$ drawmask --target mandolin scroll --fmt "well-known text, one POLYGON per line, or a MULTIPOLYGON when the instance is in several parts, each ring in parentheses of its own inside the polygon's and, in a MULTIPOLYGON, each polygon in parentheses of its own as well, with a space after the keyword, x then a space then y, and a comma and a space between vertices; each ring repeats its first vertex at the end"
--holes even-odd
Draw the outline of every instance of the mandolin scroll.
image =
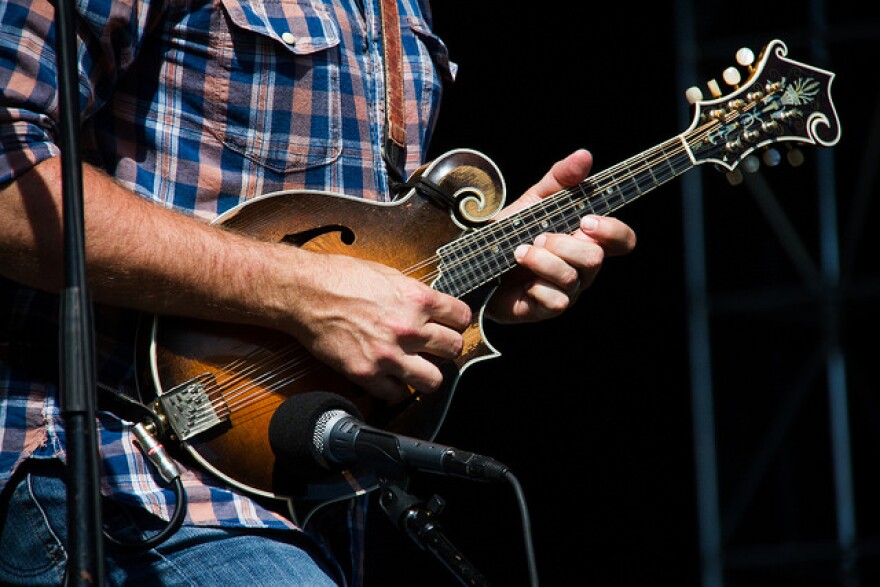
POLYGON ((450 210, 455 221, 466 228, 485 223, 504 207, 506 195, 506 186, 500 171, 491 159, 476 151, 465 149, 457 149, 445 153, 415 174, 414 178, 421 178, 435 184, 444 194, 445 198, 452 203, 450 210))

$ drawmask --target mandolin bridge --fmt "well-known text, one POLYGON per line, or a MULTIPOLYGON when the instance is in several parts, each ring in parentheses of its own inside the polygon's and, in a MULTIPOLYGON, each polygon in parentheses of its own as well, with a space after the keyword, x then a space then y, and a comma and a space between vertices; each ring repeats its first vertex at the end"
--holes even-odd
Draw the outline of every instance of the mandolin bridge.
POLYGON ((182 442, 226 422, 229 418, 229 409, 224 399, 218 390, 215 379, 211 374, 204 373, 169 390, 158 398, 158 402, 172 429, 182 442))

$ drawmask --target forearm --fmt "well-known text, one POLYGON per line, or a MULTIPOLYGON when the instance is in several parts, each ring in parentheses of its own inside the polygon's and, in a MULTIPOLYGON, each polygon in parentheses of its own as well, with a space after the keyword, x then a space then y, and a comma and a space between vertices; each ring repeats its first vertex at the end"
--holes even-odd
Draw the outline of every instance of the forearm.
MULTIPOLYGON (((408 385, 420 391, 432 391, 442 383, 442 373, 424 354, 451 359, 461 354, 463 340, 460 334, 470 323, 470 307, 384 265, 346 256, 315 253, 284 244, 257 241, 160 207, 124 189, 102 173, 86 167, 83 177, 87 264, 90 291, 94 300, 154 313, 179 315, 275 328, 296 336, 316 357, 380 397, 396 400, 409 394, 408 385)), ((63 284, 61 192, 58 161, 48 160, 0 191, 0 274, 31 286, 57 292, 63 284)))
MULTIPOLYGON (((284 245, 257 242, 228 232, 198 220, 163 208, 133 194, 102 173, 86 166, 83 175, 87 267, 90 291, 96 301, 158 313, 183 314, 205 318, 223 317, 227 321, 260 324, 273 324, 279 307, 287 302, 278 298, 278 280, 285 278, 284 271, 309 270, 300 258, 306 253, 284 245)), ((63 230, 61 201, 60 160, 49 159, 0 191, 0 272, 10 278, 37 288, 58 291, 63 284, 63 230)))

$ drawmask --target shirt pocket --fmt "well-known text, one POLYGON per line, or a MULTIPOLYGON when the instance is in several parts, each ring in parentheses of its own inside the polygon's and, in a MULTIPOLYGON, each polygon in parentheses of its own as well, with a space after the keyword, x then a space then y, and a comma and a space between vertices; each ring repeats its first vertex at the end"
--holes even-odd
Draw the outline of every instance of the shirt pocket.
POLYGON ((216 83, 212 80, 208 108, 212 113, 207 123, 212 133, 230 150, 259 165, 278 173, 291 173, 331 163, 339 157, 342 148, 341 125, 339 30, 331 15, 307 2, 292 3, 275 0, 254 1, 242 0, 221 0, 222 9, 220 15, 225 21, 223 32, 212 39, 218 54, 216 83))

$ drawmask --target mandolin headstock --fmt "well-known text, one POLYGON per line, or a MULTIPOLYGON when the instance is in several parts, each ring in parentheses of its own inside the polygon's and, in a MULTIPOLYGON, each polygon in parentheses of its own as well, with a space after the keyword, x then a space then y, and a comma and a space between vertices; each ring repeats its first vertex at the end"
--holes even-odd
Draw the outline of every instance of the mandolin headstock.
POLYGON ((748 69, 749 75, 741 84, 738 70, 732 67, 725 71, 724 79, 736 88, 732 93, 722 96, 716 85, 712 86, 714 99, 704 100, 696 87, 688 90, 688 98, 695 107, 695 115, 691 127, 681 135, 694 164, 714 163, 731 171, 756 150, 775 143, 804 143, 825 146, 835 145, 841 137, 840 123, 831 98, 830 89, 834 73, 789 59, 786 46, 782 41, 774 40, 763 49, 755 63, 751 63, 751 51, 741 49, 737 56, 738 63, 748 69))

